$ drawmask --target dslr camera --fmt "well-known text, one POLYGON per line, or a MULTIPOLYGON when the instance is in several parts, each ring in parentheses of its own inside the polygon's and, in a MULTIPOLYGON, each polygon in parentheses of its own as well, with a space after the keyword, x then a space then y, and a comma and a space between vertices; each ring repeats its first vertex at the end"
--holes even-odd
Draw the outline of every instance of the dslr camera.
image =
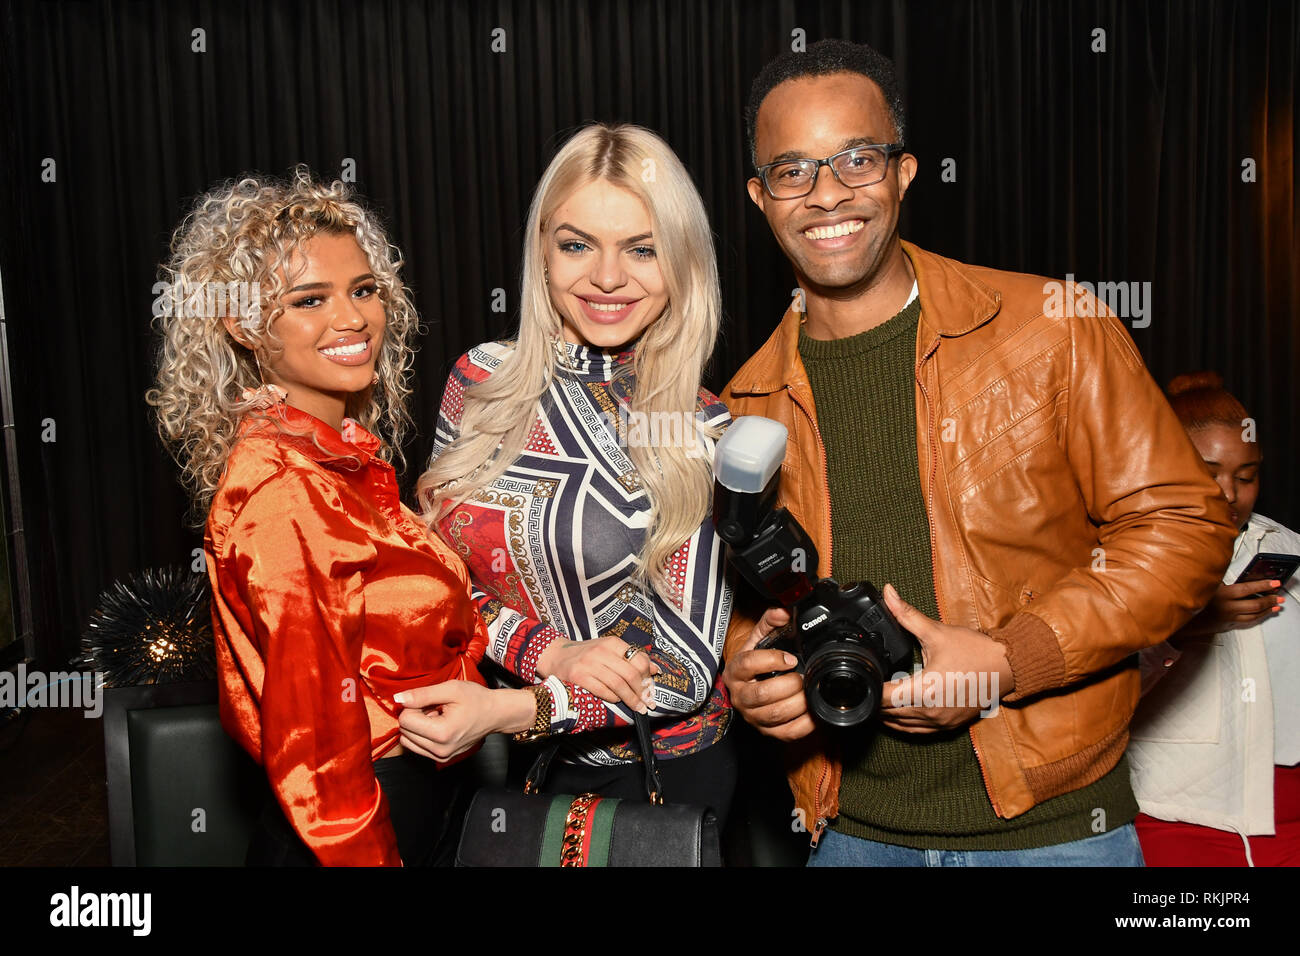
POLYGON ((717 443, 714 461, 715 490, 712 515, 717 533, 728 545, 731 564, 768 602, 792 609, 792 623, 758 645, 790 651, 796 656, 808 706, 814 717, 831 726, 852 727, 871 719, 880 708, 882 687, 887 676, 912 666, 914 641, 898 624, 874 585, 864 580, 842 588, 833 578, 817 579, 818 551, 808 534, 786 509, 776 507, 780 468, 787 448, 787 429, 778 422, 759 416, 744 416, 734 421, 717 443))

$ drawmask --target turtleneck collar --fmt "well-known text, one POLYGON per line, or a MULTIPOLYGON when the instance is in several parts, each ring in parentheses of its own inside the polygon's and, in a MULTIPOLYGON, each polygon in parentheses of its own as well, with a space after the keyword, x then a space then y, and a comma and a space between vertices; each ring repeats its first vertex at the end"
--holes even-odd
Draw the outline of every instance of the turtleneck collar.
POLYGON ((557 347, 557 371, 570 375, 584 381, 608 382, 612 380, 615 370, 632 362, 635 352, 635 342, 621 349, 608 350, 593 346, 575 344, 565 341, 558 343, 563 349, 563 355, 557 347))

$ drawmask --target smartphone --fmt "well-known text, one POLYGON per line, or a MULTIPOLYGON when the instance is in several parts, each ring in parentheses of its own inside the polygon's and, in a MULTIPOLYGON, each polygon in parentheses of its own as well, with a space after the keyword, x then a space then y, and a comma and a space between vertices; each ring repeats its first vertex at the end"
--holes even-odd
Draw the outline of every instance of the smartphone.
POLYGON ((1277 580, 1284 586, 1287 581, 1300 565, 1300 556, 1287 554, 1271 553, 1258 553, 1243 570, 1234 583, 1239 583, 1264 580, 1277 580))

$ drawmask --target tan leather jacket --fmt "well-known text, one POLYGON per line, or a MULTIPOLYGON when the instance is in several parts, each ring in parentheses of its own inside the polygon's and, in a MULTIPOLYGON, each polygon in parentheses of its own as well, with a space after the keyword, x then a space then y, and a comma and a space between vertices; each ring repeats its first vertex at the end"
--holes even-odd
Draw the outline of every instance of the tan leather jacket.
MULTIPOLYGON (((935 592, 942 621, 984 631, 1005 644, 1016 687, 993 716, 976 720, 969 729, 993 810, 1002 818, 1016 817, 1043 800, 1093 783, 1116 765, 1128 742, 1128 726, 1140 694, 1135 651, 1164 640, 1209 600, 1230 558, 1235 534, 1226 503, 1119 320, 1109 314, 1048 317, 1043 278, 966 265, 902 243, 918 281, 921 310, 916 346, 916 435, 920 481, 930 528, 935 592)), ((800 314, 791 309, 766 344, 738 371, 722 394, 734 417, 756 414, 780 421, 790 430, 779 499, 810 533, 820 552, 819 575, 829 575, 833 553, 826 463, 810 385, 797 349, 800 314)), ((790 747, 790 785, 817 841, 828 820, 838 813, 841 764, 817 734, 790 747)), ((755 622, 737 606, 726 643, 730 653, 742 643, 755 622)), ((1064 312, 1099 310, 1090 298, 1064 312)))

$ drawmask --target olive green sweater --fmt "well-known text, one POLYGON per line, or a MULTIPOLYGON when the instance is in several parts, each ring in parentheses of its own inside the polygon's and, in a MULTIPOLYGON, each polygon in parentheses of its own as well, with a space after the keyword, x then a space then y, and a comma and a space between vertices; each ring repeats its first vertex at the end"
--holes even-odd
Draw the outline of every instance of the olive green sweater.
MULTIPOLYGON (((819 428, 826 450, 832 516, 833 574, 842 584, 865 579, 880 587, 892 582, 903 598, 927 616, 937 619, 929 527, 918 474, 914 363, 920 301, 915 297, 903 311, 880 326, 847 338, 815 341, 801 330, 799 348, 813 391, 819 428)), ((1049 800, 1012 819, 998 819, 988 798, 968 729, 934 734, 907 734, 886 729, 875 722, 839 734, 845 762, 835 829, 855 837, 925 849, 1007 850, 1045 846, 1084 838, 1130 823, 1137 812, 1126 758, 1094 784, 1049 800)))

